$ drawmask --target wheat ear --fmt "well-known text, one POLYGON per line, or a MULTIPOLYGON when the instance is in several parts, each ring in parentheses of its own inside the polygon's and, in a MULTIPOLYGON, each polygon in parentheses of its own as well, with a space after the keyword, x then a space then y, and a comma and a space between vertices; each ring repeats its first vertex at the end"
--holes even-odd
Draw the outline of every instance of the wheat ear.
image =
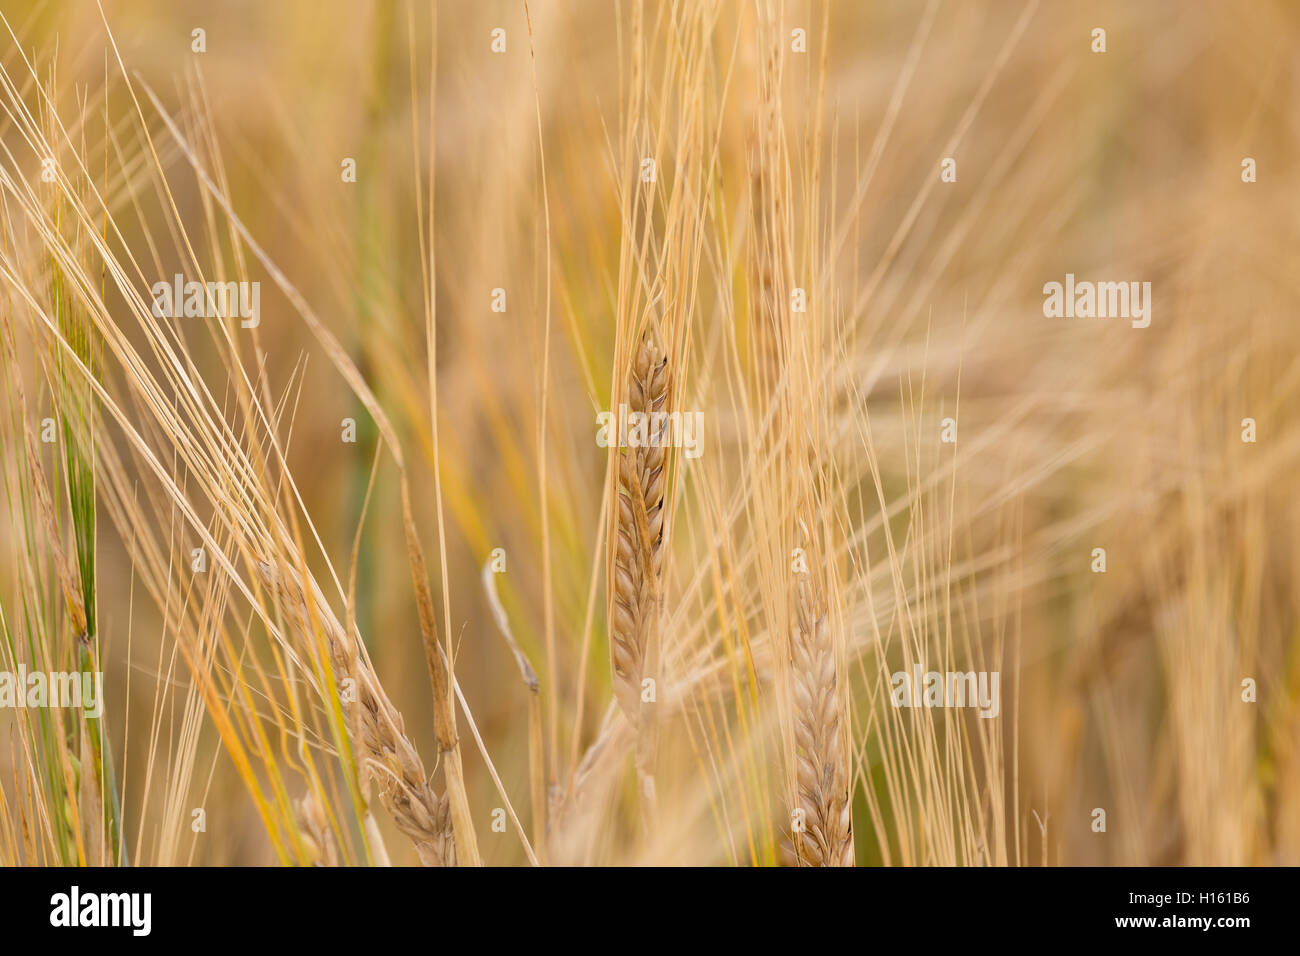
POLYGON ((446 795, 438 796, 429 783, 419 754, 405 733, 402 716, 387 697, 368 661, 361 656, 357 643, 339 623, 312 582, 312 609, 308 605, 296 572, 259 561, 259 572, 276 593, 281 607, 308 646, 314 646, 314 618, 325 638, 336 678, 351 678, 355 684, 351 716, 353 741, 360 745, 360 762, 377 786, 381 802, 400 830, 412 840, 422 863, 427 866, 452 866, 456 861, 449 804, 446 795))
POLYGON ((325 809, 318 796, 312 792, 308 792, 305 796, 294 802, 294 815, 301 839, 312 865, 324 867, 339 867, 339 857, 338 850, 325 809))
MULTIPOLYGON (((661 592, 665 509, 664 498, 666 475, 663 433, 650 435, 643 447, 629 447, 619 455, 619 485, 611 609, 611 654, 615 694, 624 713, 637 732, 637 769, 643 796, 654 800, 654 704, 642 702, 642 681, 656 678, 658 628, 662 599, 661 592)), ((633 360, 628 383, 628 412, 644 414, 648 423, 653 423, 655 413, 664 412, 668 403, 669 375, 668 358, 660 356, 652 338, 647 333, 633 360)))
POLYGON ((797 574, 793 597, 793 623, 790 648, 795 756, 795 805, 802 810, 803 824, 794 834, 795 853, 801 866, 853 866, 854 860, 847 745, 838 684, 836 654, 825 603, 813 571, 797 574))

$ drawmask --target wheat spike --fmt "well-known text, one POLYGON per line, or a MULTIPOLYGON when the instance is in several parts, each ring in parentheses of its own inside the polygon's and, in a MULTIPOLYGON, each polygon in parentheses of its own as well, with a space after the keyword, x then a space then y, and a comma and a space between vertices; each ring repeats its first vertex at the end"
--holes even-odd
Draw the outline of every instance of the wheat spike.
POLYGON ((547 848, 554 863, 563 866, 583 865, 591 846, 593 836, 594 812, 606 793, 607 774, 600 772, 602 756, 610 750, 610 737, 602 734, 589 747, 573 772, 568 787, 553 785, 548 793, 547 848))
MULTIPOLYGON (((662 432, 650 435, 645 447, 629 447, 619 455, 619 486, 611 616, 611 653, 615 692, 621 708, 638 733, 638 767, 642 777, 643 792, 651 796, 653 784, 653 734, 652 705, 642 704, 642 680, 654 677, 658 621, 660 614, 665 508, 666 458, 662 432)), ((628 412, 652 416, 667 409, 669 386, 668 358, 660 356, 651 336, 646 335, 634 359, 628 385, 628 412)))
POLYGON ((841 710, 834 646, 824 602, 809 572, 798 575, 794 590, 794 619, 791 638, 791 672, 795 753, 795 805, 804 811, 803 831, 795 833, 795 852, 800 865, 823 866, 853 866, 854 860, 849 779, 844 722, 841 710))
POLYGON ((337 867, 339 863, 338 849, 329 825, 327 814, 317 794, 309 791, 305 796, 294 802, 295 820, 302 840, 312 865, 326 867, 337 867))
POLYGON ((422 863, 427 866, 455 866, 455 851, 447 795, 438 796, 429 783, 421 759, 404 731, 402 716, 387 697, 368 661, 361 656, 356 642, 337 621, 312 582, 313 610, 309 611, 302 587, 291 569, 282 570, 265 562, 258 562, 261 575, 276 592, 282 608, 310 647, 314 631, 309 615, 312 611, 325 637, 336 679, 351 677, 356 686, 352 712, 353 740, 360 745, 360 760, 370 778, 377 783, 380 799, 400 830, 412 840, 422 863))

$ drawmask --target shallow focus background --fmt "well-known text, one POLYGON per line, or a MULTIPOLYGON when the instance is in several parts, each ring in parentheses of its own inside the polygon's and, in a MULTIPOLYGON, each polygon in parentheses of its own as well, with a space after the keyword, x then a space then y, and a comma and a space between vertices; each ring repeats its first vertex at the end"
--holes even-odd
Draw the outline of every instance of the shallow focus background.
MULTIPOLYGON (((749 232, 752 129, 762 122, 760 20, 785 48, 780 108, 795 171, 788 194, 799 243, 835 251, 814 293, 844 340, 829 356, 850 539, 860 529, 864 563, 846 558, 846 651, 853 722, 858 863, 1300 864, 1300 498, 1300 338, 1294 252, 1300 247, 1300 9, 1289 2, 718 4, 705 50, 705 245, 691 325, 690 407, 705 411, 705 454, 686 470, 669 596, 671 641, 722 660, 718 632, 759 616, 764 579, 743 560, 718 599, 710 560, 752 547, 751 439, 726 356, 750 357, 751 308, 743 277, 749 232), (902 799, 881 781, 882 739, 900 603, 937 639, 965 634, 1002 673, 1001 716, 970 732, 999 742, 947 753, 973 780, 965 806, 999 819, 996 849, 902 852, 899 831, 962 826, 941 779, 902 799), (1152 283, 1153 321, 1044 318, 1042 286, 1065 277, 1152 283), (889 559, 884 526, 922 555, 889 559), (940 418, 957 415, 957 446, 939 443, 940 418), (957 159, 956 183, 939 181, 944 157, 957 159), (789 49, 794 28, 807 29, 807 54, 789 49), (1242 158, 1255 158, 1259 181, 1242 183, 1242 158), (1092 53, 1092 28, 1106 29, 1107 52, 1092 53), (1107 549, 1106 574, 1089 570, 1096 547, 1107 549), (1244 418, 1257 421, 1257 442, 1240 440, 1244 418), (1090 828, 1096 807, 1107 809, 1107 833, 1090 828), (1257 682, 1257 701, 1241 701, 1243 679, 1257 682), (821 157, 806 158, 820 116, 821 157)), ((623 216, 619 195, 632 5, 535 3, 495 2, 420 4, 345 2, 103 2, 121 58, 187 129, 205 112, 222 156, 232 208, 353 359, 402 436, 436 593, 449 601, 457 679, 520 818, 528 805, 528 697, 484 595, 480 571, 495 547, 507 555, 500 595, 516 637, 538 670, 560 776, 596 734, 610 698, 601 534, 606 452, 593 441, 595 412, 610 407, 623 216), (440 464, 446 519, 445 555, 437 547, 419 233, 433 109, 440 464), (548 283, 547 504, 538 497, 538 440, 548 283), (548 507, 555 670, 547 668, 541 508, 548 507), (357 160, 357 183, 339 181, 344 157, 357 160), (190 52, 193 28, 206 29, 206 53, 190 52), (493 289, 506 289, 506 312, 491 311, 493 289)), ((167 620, 140 592, 119 529, 101 517, 98 598, 111 741, 124 791, 124 830, 144 863, 275 864, 262 824, 206 715, 186 731, 158 694, 189 684, 167 620), (207 808, 207 832, 191 833, 187 807, 207 808), (180 776, 168 754, 185 752, 196 769, 180 776)), ((328 558, 346 573, 379 438, 364 408, 257 265, 266 379, 291 410, 287 463, 328 558), (358 420, 358 443, 339 442, 343 418, 358 420)), ((379 677, 433 773, 432 709, 392 469, 380 466, 358 557, 356 619, 379 677)), ((713 746, 729 736, 697 700, 667 737, 661 786, 687 822, 650 852, 613 830, 592 862, 740 863, 771 858, 750 848, 752 795, 732 801, 713 746)), ((56 61, 61 115, 77 115, 77 89, 107 100, 124 156, 146 155, 104 23, 93 3, 6 3, 2 11, 43 81, 56 61)), ((647 37, 649 87, 660 92, 646 119, 666 188, 680 152, 669 31, 647 37)), ((158 135, 159 157, 199 261, 213 261, 212 214, 186 161, 158 135)), ((519 840, 490 828, 499 797, 473 746, 464 760, 484 863, 525 863, 519 840)), ((184 270, 155 195, 119 204, 125 246, 156 250, 160 278, 184 270)), ((219 403, 228 371, 193 329, 189 349, 219 403)), ((9 734, 0 746, 0 777, 13 782, 24 764, 9 734)), ((12 534, 0 531, 0 579, 14 600, 12 534)), ((10 77, 29 77, 8 35, 0 52, 10 77)), ((33 359, 24 375, 32 401, 50 403, 33 359)), ((415 859, 383 820, 394 863, 415 859)), ((192 546, 178 529, 171 539, 179 562, 192 546)), ((230 612, 258 640, 235 596, 230 612)), ((647 22, 673 15, 648 3, 647 22)))

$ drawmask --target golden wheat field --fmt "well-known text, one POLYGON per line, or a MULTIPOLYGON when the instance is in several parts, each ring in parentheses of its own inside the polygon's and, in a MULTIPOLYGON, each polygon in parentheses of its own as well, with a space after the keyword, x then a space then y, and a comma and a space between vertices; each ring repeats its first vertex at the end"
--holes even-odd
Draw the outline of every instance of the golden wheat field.
POLYGON ((1300 864, 1300 109, 1300 7, 1293 3, 890 0, 620 0, 613 2, 2 0, 0 66, 0 863, 12 866, 979 866, 1300 864))

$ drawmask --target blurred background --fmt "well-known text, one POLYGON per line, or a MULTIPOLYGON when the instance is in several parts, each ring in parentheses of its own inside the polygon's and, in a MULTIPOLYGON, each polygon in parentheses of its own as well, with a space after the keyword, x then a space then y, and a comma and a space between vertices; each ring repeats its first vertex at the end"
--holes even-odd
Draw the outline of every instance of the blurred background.
MULTIPOLYGON (((604 583, 606 451, 593 442, 595 413, 611 407, 621 268, 627 268, 626 145, 656 159, 665 196, 683 164, 701 163, 698 221, 705 237, 689 330, 688 406, 706 412, 705 454, 685 470, 667 599, 679 677, 710 662, 737 673, 727 634, 762 633, 764 579, 751 558, 760 508, 747 489, 763 410, 746 411, 755 331, 745 252, 754 227, 752 139, 770 116, 761 81, 773 45, 782 53, 777 105, 791 164, 786 197, 797 255, 833 340, 824 387, 837 422, 845 634, 858 863, 1300 864, 1300 507, 1294 477, 1300 460, 1299 193, 1300 9, 1288 2, 688 3, 689 12, 625 3, 442 3, 104 0, 103 5, 4 1, 3 63, 18 99, 39 111, 38 87, 58 91, 57 112, 93 141, 83 154, 113 167, 113 216, 151 281, 190 271, 174 222, 182 222, 198 262, 231 261, 231 230, 141 89, 139 114, 125 81, 146 85, 221 174, 232 211, 344 349, 393 423, 404 451, 435 593, 448 604, 456 676, 502 785, 522 819, 529 802, 529 696, 482 587, 482 567, 499 547, 507 565, 497 584, 510 627, 540 677, 550 783, 561 787, 603 726, 611 697, 604 583), (919 758, 888 699, 901 633, 910 627, 942 659, 1002 672, 1000 717, 924 733, 934 761, 919 758), (1151 282, 1151 323, 1043 316, 1043 285, 1078 279, 1151 282), (431 258, 437 334, 439 521, 434 482, 424 293, 431 258), (638 70, 649 93, 640 115, 628 103, 638 70), (701 123, 703 151, 686 145, 684 115, 701 123), (944 417, 957 419, 956 446, 939 442, 944 417), (919 784, 890 765, 934 775, 919 784)), ((320 537, 312 569, 345 579, 375 468, 356 564, 355 620, 377 674, 432 774, 437 750, 394 469, 375 465, 380 431, 259 258, 247 254, 249 277, 262 281, 257 369, 287 414, 279 430, 302 509, 320 537), (356 444, 339 440, 346 418, 357 421, 356 444)), ((143 595, 124 529, 100 517, 98 630, 126 837, 140 862, 274 865, 278 857, 206 707, 187 720, 178 702, 193 680, 176 647, 177 619, 143 595), (190 807, 206 808, 206 832, 190 830, 190 807)), ((660 771, 665 802, 683 807, 677 827, 649 850, 609 823, 583 862, 772 862, 783 821, 730 735, 771 733, 703 691, 686 695, 660 771)), ((500 794, 462 723, 467 782, 485 864, 526 863, 520 839, 491 827, 500 794)), ((188 350, 215 400, 236 422, 230 364, 191 327, 188 350)), ((0 581, 14 628, 20 518, 1 516, 0 581)), ((49 407, 37 337, 17 326, 28 402, 49 407)), ((265 638, 236 594, 219 610, 258 661, 265 638)), ((0 761, 11 808, 27 756, 7 732, 0 761)), ((180 560, 197 544, 180 519, 149 531, 180 560)), ((36 170, 10 112, 5 168, 36 170)), ((388 820, 380 820, 394 862, 415 862, 388 820)), ((11 261, 32 254, 9 209, 11 261)))

